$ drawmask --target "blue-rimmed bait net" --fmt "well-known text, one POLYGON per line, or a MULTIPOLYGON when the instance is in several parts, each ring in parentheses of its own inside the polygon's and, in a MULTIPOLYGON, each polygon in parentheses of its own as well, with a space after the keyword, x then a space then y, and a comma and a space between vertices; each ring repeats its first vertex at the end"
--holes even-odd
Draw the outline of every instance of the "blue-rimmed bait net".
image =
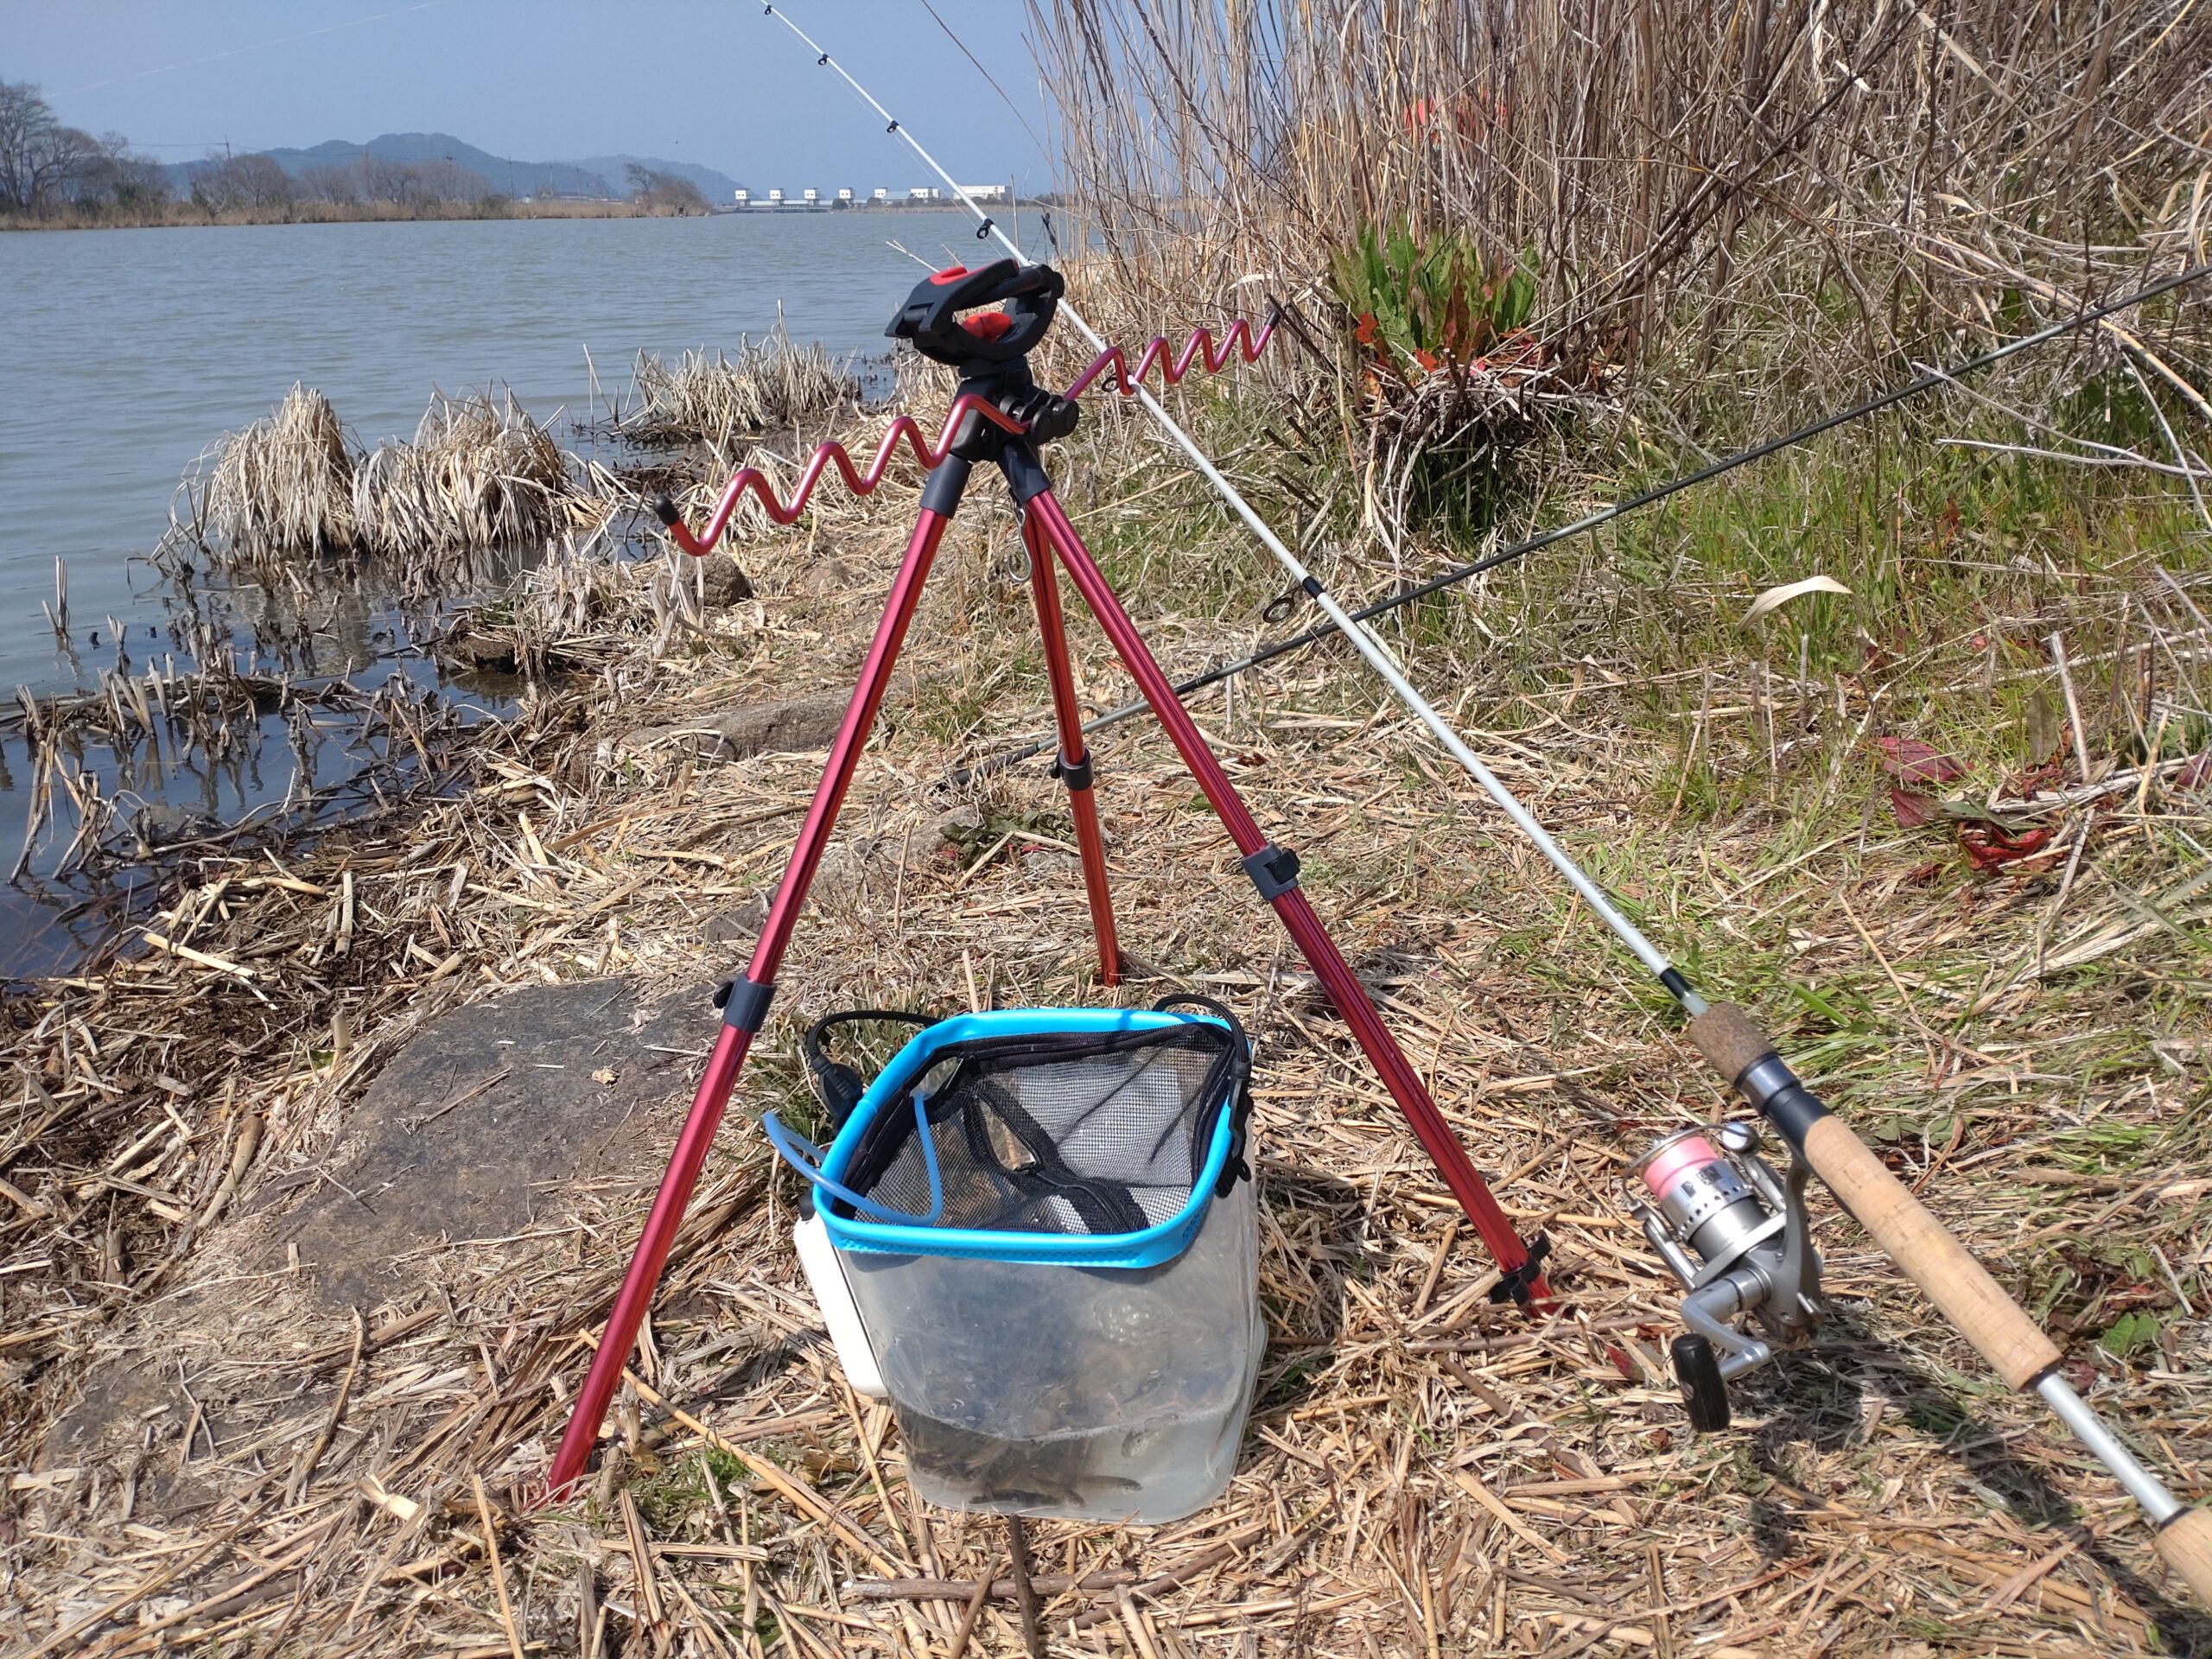
MULTIPOLYGON (((1187 1021, 1160 1028, 1116 1032, 1065 1032, 982 1039, 944 1046, 906 1088, 878 1109, 843 1173, 842 1185, 883 1211, 931 1217, 933 1226, 972 1230, 1085 1236, 1137 1232, 1174 1217, 1188 1206, 1214 1141, 1221 1113, 1232 1109, 1245 1084, 1250 1062, 1242 1034, 1207 1021, 1187 1021), (922 1139, 925 1121, 936 1166, 935 1187, 922 1139)), ((849 1201, 836 1198, 836 1214, 855 1213, 849 1201)))

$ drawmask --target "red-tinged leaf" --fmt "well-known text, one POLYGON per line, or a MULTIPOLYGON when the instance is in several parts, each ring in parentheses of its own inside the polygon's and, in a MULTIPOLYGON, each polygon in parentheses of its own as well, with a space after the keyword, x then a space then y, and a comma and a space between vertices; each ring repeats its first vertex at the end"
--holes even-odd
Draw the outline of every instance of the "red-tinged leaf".
POLYGON ((1976 870, 1990 870, 2031 858, 2044 852, 2054 840, 2054 830, 2040 828, 2024 830, 2016 836, 1995 823, 1961 823, 1958 831, 1959 839, 1976 870))
POLYGON ((1917 886, 1930 883, 1940 876, 1944 868, 1943 861, 1937 860, 1929 860, 1915 867, 1908 872, 1904 879, 1906 883, 1917 886))
POLYGON ((1944 784, 1965 774, 1967 768, 1963 764, 1916 739, 1883 735, 1873 741, 1880 752, 1883 769, 1904 783, 1944 784))
POLYGON ((1642 1381, 1640 1374, 1620 1347, 1608 1343, 1605 1351, 1608 1357, 1624 1379, 1632 1382, 1642 1381))
POLYGON ((1936 803, 1933 798, 1892 785, 1889 791, 1898 823, 1906 830, 1923 827, 1936 816, 1936 803))
POLYGON ((2212 778, 2212 747, 2183 766, 2175 778, 2173 787, 2179 791, 2192 791, 2202 788, 2212 778))

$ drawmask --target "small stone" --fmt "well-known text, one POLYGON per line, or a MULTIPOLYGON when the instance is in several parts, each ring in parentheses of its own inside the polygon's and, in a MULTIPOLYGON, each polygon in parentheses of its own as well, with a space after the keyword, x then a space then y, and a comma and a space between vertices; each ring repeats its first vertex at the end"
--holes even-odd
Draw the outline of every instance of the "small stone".
POLYGON ((702 714, 671 725, 639 729, 623 740, 621 747, 633 751, 665 746, 683 748, 702 760, 732 761, 766 753, 797 753, 825 747, 840 728, 847 706, 843 698, 817 697, 702 714))
POLYGON ((767 912, 767 899, 766 894, 755 894, 733 908, 709 918, 702 928, 702 942, 709 946, 746 944, 756 938, 767 912))
POLYGON ((149 854, 157 848, 197 840, 218 827, 215 820, 203 811, 178 804, 155 801, 138 807, 131 817, 131 827, 139 842, 142 855, 149 854))
POLYGON ((515 673, 518 661, 517 642, 512 636, 470 629, 456 635, 449 644, 454 658, 464 666, 491 673, 515 673))
POLYGON ((748 577, 734 558, 719 557, 709 559, 697 578, 705 605, 710 608, 722 608, 753 597, 753 590, 748 577))

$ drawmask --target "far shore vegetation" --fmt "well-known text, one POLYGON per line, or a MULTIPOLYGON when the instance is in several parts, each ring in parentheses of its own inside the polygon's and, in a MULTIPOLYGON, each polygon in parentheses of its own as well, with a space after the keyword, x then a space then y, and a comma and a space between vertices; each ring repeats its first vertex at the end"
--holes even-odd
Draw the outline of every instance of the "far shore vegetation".
POLYGON ((517 197, 497 191, 482 175, 448 160, 404 161, 367 153, 342 166, 309 167, 295 175, 264 154, 211 152, 181 191, 160 160, 134 149, 120 132, 96 136, 60 124, 35 85, 0 80, 0 230, 499 218, 611 218, 703 214, 712 210, 703 193, 690 179, 632 163, 626 169, 627 195, 620 198, 517 197))

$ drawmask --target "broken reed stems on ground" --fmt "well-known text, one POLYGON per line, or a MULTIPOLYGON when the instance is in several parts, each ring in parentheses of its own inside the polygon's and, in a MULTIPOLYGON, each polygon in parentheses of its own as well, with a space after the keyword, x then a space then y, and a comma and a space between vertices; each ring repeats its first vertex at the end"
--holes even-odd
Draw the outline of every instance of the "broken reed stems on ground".
MULTIPOLYGON (((691 613, 664 644, 651 562, 588 575, 585 545, 520 607, 552 650, 579 620, 596 666, 448 751, 462 785, 397 817, 248 855, 205 849, 154 915, 161 945, 10 1002, 11 1092, 0 1111, 1 1418, 16 1645, 148 1651, 157 1643, 326 1655, 615 1649, 664 1640, 679 1655, 942 1650, 979 1580, 996 1578, 999 1523, 917 1510, 884 1409, 843 1388, 788 1245, 797 1184, 774 1168, 751 1120, 766 1105, 805 1114, 794 1033, 828 1007, 1112 1000, 1097 989, 1062 791, 1034 767, 951 801, 931 791, 955 765, 1028 734, 1047 703, 1010 517, 988 499, 963 513, 634 1363, 649 1394, 620 1412, 582 1503, 540 1516, 518 1495, 543 1473, 697 1059, 592 1038, 576 1065, 668 1066, 668 1098, 610 1151, 521 1171, 531 1220, 518 1230, 417 1217, 359 1332, 319 1307, 285 1253, 296 1205, 406 1213, 333 1159, 363 1088, 446 1010, 545 982, 626 980, 711 1033, 703 987, 741 959, 820 764, 818 752, 721 760, 683 735, 733 706, 837 698, 863 646, 916 503, 910 482, 785 533, 753 599, 691 613), (864 1587, 915 1578, 950 1587, 889 1599, 864 1587)), ((1487 1266, 1156 733, 1128 728, 1098 746, 1132 1004, 1196 987, 1234 1003, 1255 1033, 1265 1303, 1261 1396, 1224 1502, 1177 1526, 1032 1529, 1042 1624, 1055 1652, 1910 1651, 1916 1642, 2185 1650, 2209 1634, 2165 1588, 2125 1501, 2031 1403, 1998 1392, 1832 1205, 1819 1223, 1838 1306, 1821 1353, 1788 1359, 1738 1389, 1739 1428, 1697 1440, 1663 1371, 1675 1290, 1626 1219, 1620 1172, 1661 1133, 1726 1110, 1623 962, 1470 786, 1329 652, 1277 664, 1196 709, 1263 820, 1306 859, 1306 880, 1523 1230, 1552 1235, 1567 1313, 1539 1327, 1490 1307, 1487 1266)), ((2185 1481, 2208 1465, 2202 562, 2165 560, 2179 493, 2140 474, 2084 494, 2057 464, 1916 450, 1893 474, 1840 434, 1821 453, 1398 619, 1471 740, 1715 990, 1758 1005, 1799 1062, 2057 1332, 2075 1376, 2185 1481), (1863 633, 1840 597, 1800 600, 1747 632, 1770 557, 1821 557, 1889 619, 1863 633), (1875 740, 1909 735, 1960 766, 1908 829, 1875 740), (2063 631, 2091 778, 2043 640, 2063 631), (2041 850, 1975 871, 1967 849, 2056 830, 2041 850), (1777 551, 1739 527, 1814 521, 1777 551)), ((1065 499, 1172 672, 1257 635, 1273 584, 1192 481, 1109 414, 1065 448, 1065 499)), ((447 1128, 492 1136, 486 1094, 457 1078, 416 1152, 447 1128)), ((1074 625, 1086 699, 1128 692, 1086 623, 1074 625)), ((1018 1649, 1016 1611, 988 1595, 972 1650, 1018 1649)), ((1207 438, 1271 416, 1209 402, 1207 438)))

